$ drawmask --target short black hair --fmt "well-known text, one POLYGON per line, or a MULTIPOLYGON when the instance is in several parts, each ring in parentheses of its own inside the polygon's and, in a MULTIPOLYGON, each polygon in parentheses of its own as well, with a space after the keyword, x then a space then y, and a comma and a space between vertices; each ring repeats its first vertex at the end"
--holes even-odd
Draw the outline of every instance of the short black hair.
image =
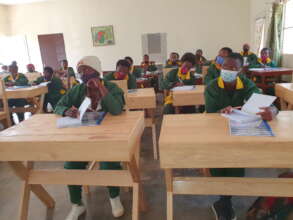
POLYGON ((173 52, 170 54, 173 54, 177 56, 179 60, 180 56, 177 52, 173 52))
POLYGON ((44 67, 44 73, 45 71, 51 74, 53 74, 54 71, 53 68, 52 68, 48 66, 44 67))
POLYGON ((68 60, 67 59, 64 59, 61 61, 62 63, 67 62, 68 64, 68 60))
POLYGON ((149 57, 149 55, 147 54, 145 54, 143 55, 149 57))
POLYGON ((130 68, 130 65, 128 61, 124 59, 120 59, 122 60, 118 60, 118 62, 116 64, 116 69, 118 66, 122 66, 130 68))
POLYGON ((264 51, 268 51, 271 55, 271 49, 270 48, 266 48, 266 47, 262 49, 261 52, 262 53, 264 51))
POLYGON ((224 48, 220 49, 228 52, 228 56, 229 55, 234 52, 233 51, 231 48, 227 47, 222 47, 224 48))
POLYGON ((182 63, 187 62, 185 61, 192 63, 190 64, 195 65, 195 60, 196 58, 194 54, 189 52, 187 53, 186 53, 182 56, 181 61, 182 63))
POLYGON ((244 63, 244 60, 242 55, 238 53, 232 53, 228 55, 227 58, 234 59, 235 60, 239 60, 242 68, 243 65, 244 63))
POLYGON ((199 52, 203 53, 203 50, 202 49, 198 49, 197 48, 196 53, 199 52))
POLYGON ((133 65, 133 59, 129 56, 127 56, 123 59, 128 60, 130 60, 133 65))

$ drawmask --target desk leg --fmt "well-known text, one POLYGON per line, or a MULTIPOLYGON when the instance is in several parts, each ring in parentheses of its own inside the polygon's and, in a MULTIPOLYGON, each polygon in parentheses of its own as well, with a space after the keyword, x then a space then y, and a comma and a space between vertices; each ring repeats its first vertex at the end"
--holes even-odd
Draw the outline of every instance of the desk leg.
POLYGON ((165 178, 167 190, 167 220, 173 220, 173 180, 172 169, 166 169, 165 172, 165 178))
POLYGON ((42 94, 40 97, 39 103, 37 103, 37 107, 36 114, 44 113, 43 112, 43 108, 45 96, 45 94, 42 94))
POLYGON ((151 117, 152 123, 152 133, 153 147, 154 159, 157 160, 158 158, 158 154, 157 139, 156 132, 155 117, 155 109, 149 109, 149 116, 151 117))
POLYGON ((290 104, 289 102, 287 110, 293 110, 293 104, 290 104))
MULTIPOLYGON (((29 162, 28 167, 24 166, 22 162, 8 162, 14 172, 24 183, 22 194, 22 200, 21 205, 22 209, 21 212, 21 216, 25 216, 25 210, 26 206, 28 209, 29 193, 31 191, 49 208, 54 208, 55 204, 55 202, 53 199, 43 187, 44 186, 38 185, 34 185, 28 184, 29 180, 29 170, 31 169, 31 165, 29 162)), ((24 217, 20 220, 25 220, 26 218, 24 217)))
POLYGON ((287 110, 287 105, 286 101, 282 98, 280 98, 281 111, 282 110, 283 111, 287 110))

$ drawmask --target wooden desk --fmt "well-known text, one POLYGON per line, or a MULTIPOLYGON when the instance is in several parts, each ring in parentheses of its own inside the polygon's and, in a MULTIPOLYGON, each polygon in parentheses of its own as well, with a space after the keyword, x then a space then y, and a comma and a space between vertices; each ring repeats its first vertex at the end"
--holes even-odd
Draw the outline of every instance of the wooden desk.
POLYGON ((282 82, 281 77, 284 75, 291 75, 293 74, 293 70, 292 69, 284 68, 270 68, 266 69, 262 68, 258 69, 254 68, 253 69, 249 69, 249 71, 251 79, 254 79, 258 77, 260 78, 260 82, 258 82, 255 84, 265 92, 270 88, 274 88, 275 85, 273 84, 277 83, 281 83, 282 82), (268 81, 268 78, 273 78, 273 81, 268 81))
POLYGON ((173 96, 173 105, 175 108, 175 110, 176 114, 180 113, 180 107, 184 106, 188 106, 205 105, 205 100, 204 96, 205 86, 203 85, 196 85, 195 90, 187 91, 174 91, 172 92, 173 96))
POLYGON ((161 168, 165 169, 167 189, 167 220, 173 219, 173 195, 179 194, 184 195, 228 195, 251 196, 262 196, 293 197, 293 179, 286 178, 282 179, 272 178, 246 178, 192 177, 176 177, 172 175, 172 169, 181 168, 293 168, 293 112, 280 112, 276 119, 270 123, 276 137, 248 137, 230 136, 229 131, 228 120, 218 114, 164 115, 159 143, 160 153, 161 168))
POLYGON ((154 157, 157 161, 158 157, 157 143, 156 136, 155 113, 156 107, 156 95, 154 89, 155 88, 146 88, 142 89, 138 89, 133 92, 128 93, 128 107, 130 110, 143 109, 145 112, 145 122, 146 127, 151 127, 152 129, 153 148, 154 156, 154 157))
POLYGON ((137 220, 139 216, 139 208, 144 211, 145 205, 143 198, 143 194, 140 183, 140 176, 135 157, 135 153, 139 148, 140 138, 144 129, 144 119, 143 112, 136 111, 123 114, 119 116, 112 116, 108 114, 100 126, 90 127, 68 128, 59 129, 55 127, 58 116, 50 114, 38 114, 23 122, 0 133, 0 161, 7 161, 16 174, 22 181, 22 189, 20 213, 20 220, 27 220, 30 192, 34 192, 39 199, 49 208, 54 207, 55 203, 49 194, 43 188, 42 184, 81 185, 133 187, 133 214, 132 219, 137 220), (128 170, 42 170, 33 169, 32 164, 35 161, 49 161, 53 162, 58 161, 120 161, 125 162, 128 166, 128 170), (30 161, 26 167, 21 161, 30 161))
POLYGON ((46 86, 31 86, 33 87, 14 89, 10 89, 8 88, 6 89, 7 99, 29 99, 29 102, 30 100, 32 106, 27 108, 22 107, 10 108, 10 111, 15 112, 30 112, 33 114, 37 113, 41 113, 43 109, 44 99, 46 93, 48 93, 48 87, 46 86))
POLYGON ((276 97, 277 95, 280 99, 281 107, 282 110, 293 110, 293 83, 283 83, 279 84, 276 84, 275 89, 276 97))

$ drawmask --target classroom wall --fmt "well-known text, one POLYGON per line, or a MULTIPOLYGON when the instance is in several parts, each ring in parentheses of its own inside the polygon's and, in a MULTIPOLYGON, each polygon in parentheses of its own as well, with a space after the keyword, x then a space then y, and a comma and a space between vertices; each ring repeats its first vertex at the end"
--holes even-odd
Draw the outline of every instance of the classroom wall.
POLYGON ((250 42, 251 35, 250 20, 250 1, 244 0, 187 0, 183 1, 173 0, 126 0, 122 1, 116 0, 54 0, 47 2, 13 6, 9 9, 11 21, 11 35, 26 34, 32 62, 40 68, 41 64, 41 58, 37 38, 39 34, 64 33, 66 51, 70 64, 74 66, 83 55, 97 55, 101 60, 104 70, 112 70, 117 60, 126 55, 132 56, 137 64, 141 61, 141 34, 150 33, 167 32, 168 53, 175 50, 181 54, 187 51, 194 51, 198 48, 203 48, 206 56, 213 59, 220 47, 227 45, 239 51, 243 42, 250 42), (90 27, 100 25, 114 25, 115 38, 116 42, 115 46, 97 47, 93 48, 90 27))
POLYGON ((3 35, 4 35, 8 34, 9 30, 8 19, 8 8, 5 6, 0 5, 0 36, 3 35))

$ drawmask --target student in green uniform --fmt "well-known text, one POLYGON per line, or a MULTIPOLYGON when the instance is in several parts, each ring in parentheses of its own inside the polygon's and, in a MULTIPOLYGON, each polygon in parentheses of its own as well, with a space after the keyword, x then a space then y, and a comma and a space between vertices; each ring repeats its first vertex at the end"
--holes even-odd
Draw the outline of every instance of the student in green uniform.
POLYGON ((273 67, 277 67, 276 63, 270 58, 271 53, 271 49, 267 48, 263 48, 261 51, 261 57, 257 59, 257 63, 256 64, 251 66, 251 68, 258 68, 273 67))
POLYGON ((143 57, 143 62, 141 64, 141 68, 142 68, 144 72, 154 72, 158 69, 157 68, 154 61, 150 61, 149 59, 149 55, 145 54, 143 57))
POLYGON ((114 72, 107 74, 104 78, 104 80, 108 81, 115 80, 127 80, 128 82, 128 89, 136 89, 137 87, 136 83, 136 79, 134 75, 130 74, 130 67, 131 69, 129 62, 125 60, 119 60, 116 65, 116 72, 114 72))
MULTIPOLYGON (((75 86, 64 95, 58 103, 55 109, 55 114, 76 118, 78 117, 78 109, 87 95, 91 100, 91 110, 108 112, 113 115, 118 115, 122 113, 124 104, 123 91, 114 84, 100 79, 100 73, 99 59, 93 56, 89 56, 83 58, 78 64, 77 68, 82 78, 83 83, 75 86)), ((85 208, 82 201, 82 186, 68 186, 71 203, 73 204, 72 208, 66 220, 78 220, 78 217, 84 213, 86 209, 85 208)), ((118 187, 108 187, 113 216, 117 218, 124 214, 124 209, 120 200, 120 191, 118 187)), ((89 162, 66 162, 64 166, 67 169, 86 169, 89 162)), ((121 170, 120 162, 101 162, 100 165, 101 169, 108 170, 121 170)))
POLYGON ((55 109, 56 105, 61 98, 66 92, 66 90, 63 85, 62 80, 61 82, 60 78, 54 76, 54 72, 52 68, 50 67, 45 67, 44 70, 44 75, 40 77, 35 81, 34 80, 33 85, 38 85, 44 82, 49 82, 48 87, 48 92, 45 96, 44 104, 43 108, 46 113, 47 111, 47 106, 49 102, 53 109, 55 109))
POLYGON ((208 70, 208 72, 204 79, 204 84, 207 85, 213 80, 219 77, 221 71, 221 67, 224 61, 224 58, 231 54, 232 53, 232 49, 228 47, 225 47, 220 50, 218 55, 215 60, 216 61, 213 61, 208 70))
POLYGON ((170 55, 170 57, 166 62, 165 68, 173 68, 180 67, 181 65, 181 63, 179 59, 179 54, 175 52, 172 52, 170 55))
MULTIPOLYGON (((181 57, 182 66, 176 69, 171 70, 166 76, 163 82, 162 86, 164 90, 166 90, 170 91, 172 88, 185 85, 194 85, 195 83, 195 79, 194 74, 191 73, 190 70, 195 64, 195 55, 191 53, 186 53, 181 57)), ((165 98, 164 110, 164 114, 174 114, 175 112, 173 105, 172 95, 170 95, 165 98)))
POLYGON ((131 66, 130 69, 130 74, 134 75, 136 79, 139 78, 143 77, 142 76, 142 69, 134 67, 133 63, 133 59, 130 57, 128 56, 124 58, 130 65, 131 66))
POLYGON ((202 49, 198 49, 195 54, 195 65, 196 73, 197 73, 201 74, 202 72, 202 67, 205 65, 207 65, 207 59, 203 56, 203 52, 202 49))
POLYGON ((244 66, 250 66, 248 67, 255 65, 257 62, 257 55, 250 51, 250 45, 248 44, 244 44, 243 47, 243 51, 240 53, 244 60, 244 66))
MULTIPOLYGON (((240 73, 243 65, 243 57, 239 54, 232 53, 224 59, 222 66, 221 73, 219 77, 210 82, 205 91, 205 100, 207 113, 223 113, 230 114, 235 107, 243 106, 246 100, 248 100, 253 93, 260 93, 260 91, 253 82, 240 73)), ((221 196, 219 200, 214 203, 212 207, 217 219, 229 220, 236 219, 236 215, 232 206, 231 196, 221 196)), ((211 175, 217 177, 243 177, 245 174, 245 169, 234 168, 232 169, 210 169, 211 175)), ((265 120, 269 121, 273 119, 273 116, 277 114, 277 109, 274 107, 260 109, 259 115, 265 120)))
MULTIPOLYGON (((22 73, 18 73, 18 66, 14 64, 9 66, 9 71, 10 75, 9 75, 4 78, 4 82, 6 87, 19 86, 29 86, 27 77, 23 74, 22 73)), ((8 101, 9 107, 24 107, 27 103, 28 102, 24 99, 9 99, 8 101)), ((17 113, 17 114, 19 121, 20 122, 24 120, 24 113, 17 113)), ((12 118, 12 113, 11 116, 12 118)))

